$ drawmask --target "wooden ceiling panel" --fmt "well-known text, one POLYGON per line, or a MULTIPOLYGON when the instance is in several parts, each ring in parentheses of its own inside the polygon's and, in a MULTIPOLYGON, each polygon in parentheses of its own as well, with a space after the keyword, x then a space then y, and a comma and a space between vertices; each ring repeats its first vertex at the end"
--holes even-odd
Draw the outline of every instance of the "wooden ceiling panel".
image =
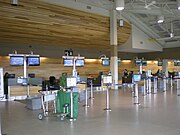
MULTIPOLYGON (((23 0, 19 1, 19 6, 12 6, 8 0, 0 0, 0 39, 1 43, 19 44, 38 45, 36 44, 43 45, 56 45, 65 47, 65 46, 73 48, 81 48, 90 49, 95 48, 99 50, 107 50, 110 46, 110 37, 109 33, 110 30, 109 17, 102 16, 94 14, 84 12, 55 5, 53 5, 35 0, 23 0)), ((127 41, 131 32, 131 28, 129 24, 125 23, 125 26, 122 28, 118 28, 118 43, 121 44, 127 41)))

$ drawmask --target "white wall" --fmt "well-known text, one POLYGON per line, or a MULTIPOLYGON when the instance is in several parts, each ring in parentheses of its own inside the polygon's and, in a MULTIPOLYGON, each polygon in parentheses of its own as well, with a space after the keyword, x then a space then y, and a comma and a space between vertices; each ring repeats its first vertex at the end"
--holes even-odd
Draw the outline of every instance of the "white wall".
POLYGON ((143 32, 136 27, 137 26, 132 25, 132 48, 141 49, 153 51, 162 51, 162 47, 156 42, 154 40, 154 42, 150 40, 150 37, 149 37, 143 32))
POLYGON ((152 42, 150 39, 150 37, 136 27, 137 26, 132 25, 132 32, 127 42, 124 44, 120 46, 119 47, 119 51, 122 52, 134 52, 139 53, 148 52, 161 51, 164 49, 156 42, 152 42))
POLYGON ((78 2, 67 0, 39 0, 42 1, 53 4, 67 7, 75 9, 80 10, 87 12, 93 13, 105 16, 110 16, 110 12, 108 10, 92 6, 91 6, 87 4, 81 3, 77 1, 78 2), (91 8, 92 9, 88 9, 87 6, 90 6, 91 8))

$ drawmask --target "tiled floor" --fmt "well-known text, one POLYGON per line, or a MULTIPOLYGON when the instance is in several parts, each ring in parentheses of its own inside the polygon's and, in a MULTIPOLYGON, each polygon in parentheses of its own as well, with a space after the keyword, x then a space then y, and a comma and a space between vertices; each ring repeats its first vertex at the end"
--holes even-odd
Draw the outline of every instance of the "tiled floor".
POLYGON ((41 121, 37 119, 37 115, 39 111, 33 111, 26 109, 24 104, 15 101, 11 102, 0 102, 0 110, 1 114, 2 124, 3 133, 9 135, 180 135, 180 98, 176 94, 176 90, 172 90, 170 89, 166 92, 162 92, 160 91, 156 94, 152 94, 145 96, 140 95, 140 101, 141 105, 139 106, 133 104, 132 95, 130 90, 123 90, 121 89, 117 91, 111 90, 110 95, 110 106, 112 110, 111 112, 106 112, 103 110, 105 107, 106 101, 105 99, 106 95, 105 91, 101 92, 95 92, 94 97, 95 95, 95 100, 89 100, 90 107, 86 108, 82 107, 83 103, 79 103, 79 115, 77 121, 71 122, 68 120, 62 121, 58 118, 47 118, 41 121))

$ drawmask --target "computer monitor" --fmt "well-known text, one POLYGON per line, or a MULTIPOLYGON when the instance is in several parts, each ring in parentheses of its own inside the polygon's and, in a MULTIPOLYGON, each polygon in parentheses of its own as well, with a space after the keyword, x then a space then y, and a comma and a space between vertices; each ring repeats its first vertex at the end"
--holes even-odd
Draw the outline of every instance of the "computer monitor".
POLYGON ((139 74, 134 74, 133 77, 133 81, 135 82, 139 82, 141 79, 141 75, 139 74))
POLYGON ((142 60, 142 66, 147 66, 147 61, 146 60, 142 60))
POLYGON ((141 60, 136 60, 135 63, 136 66, 141 66, 141 60))
POLYGON ((163 64, 163 62, 162 61, 158 61, 158 66, 162 66, 163 64))
POLYGON ((38 56, 28 56, 27 59, 27 65, 30 66, 39 66, 40 64, 40 57, 38 56))
POLYGON ((80 67, 84 66, 85 62, 84 64, 84 59, 77 59, 76 62, 76 66, 80 66, 80 67))
POLYGON ((28 85, 28 81, 27 78, 18 78, 17 81, 17 83, 23 85, 21 86, 25 86, 28 85))
POLYGON ((8 74, 8 78, 15 78, 15 74, 8 74))
POLYGON ((102 63, 100 63, 104 66, 109 66, 110 64, 110 63, 109 59, 105 58, 103 60, 102 58, 102 63))
POLYGON ((174 66, 180 66, 180 61, 174 61, 174 66))
POLYGON ((10 56, 10 65, 13 66, 23 66, 24 64, 24 56, 10 56))
POLYGON ((177 71, 172 73, 175 75, 173 76, 178 76, 179 74, 177 71))
POLYGON ((28 76, 30 78, 35 78, 35 74, 33 73, 29 73, 28 76))
POLYGON ((68 67, 69 66, 73 66, 73 60, 71 59, 63 59, 64 66, 68 67))

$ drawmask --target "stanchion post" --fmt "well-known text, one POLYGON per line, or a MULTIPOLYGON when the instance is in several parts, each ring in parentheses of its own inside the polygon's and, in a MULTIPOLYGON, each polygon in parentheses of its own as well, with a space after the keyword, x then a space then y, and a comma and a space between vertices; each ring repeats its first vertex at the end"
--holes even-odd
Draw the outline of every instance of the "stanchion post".
POLYGON ((153 94, 156 94, 157 92, 157 77, 155 75, 154 80, 154 89, 153 94))
POLYGON ((103 110, 107 111, 111 111, 110 107, 109 98, 109 85, 107 84, 106 97, 106 108, 103 110))
POLYGON ((146 83, 147 84, 146 87, 147 95, 149 92, 149 80, 148 79, 150 78, 147 78, 146 83))
POLYGON ((2 131, 1 120, 1 112, 0 114, 0 135, 2 135, 2 131))
POLYGON ((90 99, 94 99, 93 92, 93 84, 91 79, 90 81, 90 99))
POLYGON ((71 121, 75 120, 73 118, 73 88, 71 88, 70 95, 70 106, 71 106, 70 110, 71 108, 70 113, 70 121, 71 121))
POLYGON ((139 104, 139 99, 138 95, 139 97, 138 92, 138 83, 135 83, 135 89, 134 93, 135 91, 134 103, 135 105, 139 105, 140 103, 139 104))
POLYGON ((172 75, 171 74, 170 81, 170 86, 173 87, 172 79, 172 75))
POLYGON ((82 106, 86 107, 89 107, 88 102, 88 92, 86 88, 85 93, 85 104, 82 106))
POLYGON ((147 95, 146 94, 146 79, 144 79, 144 85, 143 92, 143 96, 147 95))
POLYGON ((149 77, 148 84, 149 82, 149 87, 148 94, 151 94, 151 77, 149 77))
POLYGON ((180 86, 179 88, 180 82, 178 81, 180 81, 179 77, 177 80, 177 95, 180 96, 180 86))
POLYGON ((163 77, 163 92, 165 92, 167 88, 166 87, 166 77, 163 77))

